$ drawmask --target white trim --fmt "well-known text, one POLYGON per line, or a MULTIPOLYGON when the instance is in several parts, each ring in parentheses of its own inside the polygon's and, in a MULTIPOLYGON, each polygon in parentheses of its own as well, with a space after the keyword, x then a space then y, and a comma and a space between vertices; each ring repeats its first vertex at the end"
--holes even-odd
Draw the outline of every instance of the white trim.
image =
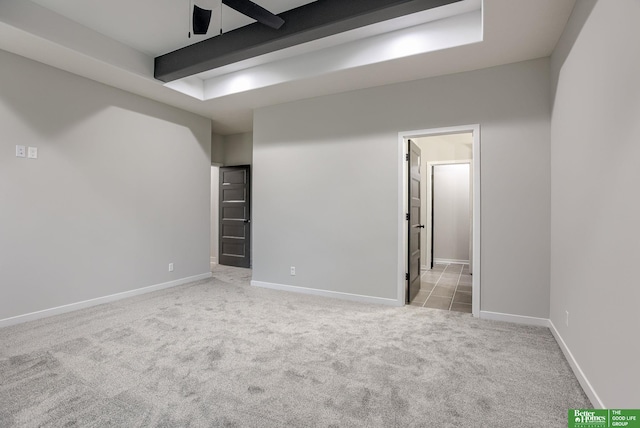
POLYGON ((488 320, 511 322, 512 323, 529 325, 547 327, 549 326, 549 320, 545 318, 532 317, 528 316, 519 315, 493 312, 489 311, 480 311, 480 318, 488 320))
POLYGON ((445 259, 438 259, 434 258, 434 264, 456 264, 469 265, 469 260, 465 260, 445 259))
POLYGON ((480 299, 481 275, 481 256, 480 252, 481 230, 480 155, 480 124, 474 124, 468 125, 398 132, 398 224, 397 301, 398 305, 403 305, 406 297, 406 286, 405 273, 408 258, 406 240, 407 233, 405 215, 407 203, 407 169, 405 157, 407 150, 407 139, 419 137, 472 132, 473 138, 473 156, 472 163, 473 175, 472 216, 473 238, 470 270, 472 274, 472 313, 474 317, 480 317, 481 303, 480 299))
POLYGON ((480 318, 483 319, 510 322, 520 324, 540 326, 549 328, 555 340, 558 344, 578 381, 581 387, 587 396, 594 408, 605 409, 606 407, 587 378, 583 371, 552 321, 549 319, 501 313, 486 311, 480 311, 480 318))
POLYGON ((473 212, 472 219, 473 237, 470 272, 472 273, 472 311, 473 315, 479 317, 481 306, 481 295, 480 291, 481 283, 481 207, 481 176, 480 171, 481 159, 480 124, 474 126, 473 135, 473 162, 472 171, 473 177, 472 190, 473 194, 472 199, 472 208, 473 212))
POLYGON ((74 311, 139 295, 177 286, 196 281, 209 278, 212 276, 211 272, 201 274, 154 285, 96 298, 65 305, 25 314, 12 317, 0 320, 0 328, 48 317, 74 311))
POLYGON ((214 256, 210 257, 210 269, 213 270, 218 263, 217 261, 217 257, 212 257, 214 256))
POLYGON ((251 280, 251 285, 258 287, 271 289, 319 296, 365 303, 380 304, 390 306, 404 306, 404 299, 400 304, 394 299, 382 298, 334 291, 310 288, 288 285, 251 280))
POLYGON ((606 407, 598 395, 582 370, 551 320, 548 320, 549 328, 559 346, 573 371, 583 390, 591 402, 594 408, 605 409, 606 407))
POLYGON ((397 274, 398 281, 397 286, 397 303, 404 305, 406 300, 408 284, 406 279, 408 254, 406 239, 407 235, 407 223, 405 215, 407 207, 408 193, 407 185, 408 177, 408 171, 406 159, 406 153, 408 153, 408 147, 407 138, 405 138, 405 133, 399 133, 398 137, 399 141, 398 148, 398 160, 399 164, 398 173, 398 247, 397 274))

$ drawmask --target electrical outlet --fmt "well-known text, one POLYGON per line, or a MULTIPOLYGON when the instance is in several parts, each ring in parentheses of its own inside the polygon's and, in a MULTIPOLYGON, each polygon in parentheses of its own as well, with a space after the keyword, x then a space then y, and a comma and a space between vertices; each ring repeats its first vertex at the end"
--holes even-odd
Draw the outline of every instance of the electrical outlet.
POLYGON ((569 311, 566 311, 566 325, 568 328, 569 324, 569 311))
POLYGON ((16 145, 16 157, 22 157, 22 158, 26 157, 26 147, 23 145, 16 145))
POLYGON ((37 159, 38 155, 38 151, 37 147, 28 147, 27 156, 31 159, 37 159))
POLYGON ((290 269, 290 274, 291 276, 295 276, 296 274, 296 268, 293 266, 291 266, 290 269))
POLYGON ((173 263, 169 263, 168 267, 168 271, 171 272, 173 272, 174 268, 174 264, 173 263))

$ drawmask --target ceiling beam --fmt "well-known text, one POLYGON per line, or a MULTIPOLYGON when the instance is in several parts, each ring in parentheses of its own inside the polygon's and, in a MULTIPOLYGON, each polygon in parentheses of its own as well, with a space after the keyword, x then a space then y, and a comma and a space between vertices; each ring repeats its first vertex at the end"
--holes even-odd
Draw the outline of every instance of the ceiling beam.
POLYGON ((461 1, 462 0, 319 0, 279 14, 285 23, 278 31, 257 22, 194 44, 155 58, 154 77, 164 82, 168 82, 268 53, 369 25, 461 1))

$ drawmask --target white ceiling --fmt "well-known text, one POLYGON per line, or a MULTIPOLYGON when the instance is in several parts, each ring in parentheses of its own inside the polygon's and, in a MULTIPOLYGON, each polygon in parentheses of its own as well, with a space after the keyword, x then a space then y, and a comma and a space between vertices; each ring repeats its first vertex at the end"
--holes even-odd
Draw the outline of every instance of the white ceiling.
MULTIPOLYGON (((482 0, 482 41, 434 50, 415 52, 385 60, 337 70, 328 68, 317 73, 281 78, 264 85, 227 93, 205 101, 172 90, 153 78, 153 57, 195 42, 185 36, 188 29, 188 0, 102 0, 1 0, 0 5, 0 48, 94 80, 211 118, 215 132, 226 134, 250 131, 252 127, 252 112, 255 108, 289 101, 393 83, 471 70, 547 56, 551 54, 562 32, 576 0, 482 0)), ((302 0, 261 0, 258 4, 276 13, 310 2, 302 0)), ((252 22, 225 7, 222 25, 239 26, 252 22)), ((234 79, 239 70, 219 78, 234 79)))
MULTIPOLYGON (((125 44, 141 52, 154 57, 167 53, 218 34, 221 23, 224 33, 231 30, 256 22, 226 6, 221 4, 221 0, 32 0, 33 2, 67 17, 106 36, 125 44), (213 10, 211 22, 207 35, 188 37, 190 22, 190 2, 203 8, 213 10)), ((276 14, 310 3, 316 0, 253 0, 259 5, 276 14)))

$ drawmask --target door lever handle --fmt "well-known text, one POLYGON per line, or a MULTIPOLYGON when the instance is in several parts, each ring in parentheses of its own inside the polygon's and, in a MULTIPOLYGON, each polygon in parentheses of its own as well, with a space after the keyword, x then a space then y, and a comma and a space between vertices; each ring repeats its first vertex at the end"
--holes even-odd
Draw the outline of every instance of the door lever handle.
POLYGON ((425 225, 418 225, 415 227, 421 228, 425 228, 425 225))

